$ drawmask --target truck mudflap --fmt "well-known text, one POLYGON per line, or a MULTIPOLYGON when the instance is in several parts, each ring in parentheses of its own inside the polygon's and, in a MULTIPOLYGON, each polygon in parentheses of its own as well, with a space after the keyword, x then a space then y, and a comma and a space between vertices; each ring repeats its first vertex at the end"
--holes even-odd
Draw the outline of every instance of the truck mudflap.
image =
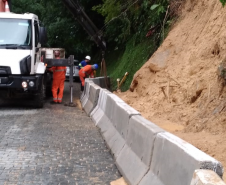
POLYGON ((26 76, 22 76, 10 75, 6 77, 1 77, 0 75, 0 90, 3 89, 7 88, 7 89, 11 88, 12 89, 21 89, 27 91, 37 91, 39 90, 42 83, 42 81, 43 75, 26 76))

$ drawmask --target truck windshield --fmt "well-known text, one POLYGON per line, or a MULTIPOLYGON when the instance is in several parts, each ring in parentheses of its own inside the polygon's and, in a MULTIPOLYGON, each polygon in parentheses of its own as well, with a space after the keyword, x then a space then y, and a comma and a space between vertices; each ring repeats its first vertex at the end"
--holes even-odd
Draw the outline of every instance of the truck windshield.
POLYGON ((0 48, 6 48, 10 49, 10 47, 14 47, 13 49, 19 48, 26 49, 30 49, 32 45, 32 37, 31 20, 17 19, 7 19, 1 18, 0 21, 0 48))

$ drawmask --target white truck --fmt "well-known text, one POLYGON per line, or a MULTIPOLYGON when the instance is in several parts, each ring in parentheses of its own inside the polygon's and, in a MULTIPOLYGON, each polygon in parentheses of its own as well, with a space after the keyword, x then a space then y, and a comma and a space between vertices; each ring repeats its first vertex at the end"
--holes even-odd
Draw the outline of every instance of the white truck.
MULTIPOLYGON (((46 69, 46 65, 41 61, 41 44, 44 44, 46 39, 46 32, 44 27, 40 27, 38 16, 30 13, 21 14, 17 14, 6 12, 0 12, 0 80, 0 98, 4 99, 11 98, 18 98, 22 97, 31 98, 34 102, 35 107, 39 108, 43 107, 44 100, 46 93, 46 88, 51 79, 48 79, 48 73, 46 69)), ((0 3, 4 3, 2 0, 0 3)))
MULTIPOLYGON (((35 107, 39 108, 43 107, 46 92, 50 92, 52 80, 51 75, 46 69, 46 65, 51 66, 70 66, 70 84, 71 99, 69 104, 72 104, 73 86, 74 60, 74 56, 71 55, 68 59, 47 59, 42 60, 41 44, 46 43, 46 33, 45 28, 40 26, 40 22, 37 15, 31 13, 19 14, 10 13, 9 6, 11 4, 11 0, 0 0, 0 98, 6 99, 7 98, 17 98, 24 97, 33 99, 35 107)), ((98 30, 82 9, 78 2, 79 1, 65 0, 61 0, 71 12, 76 19, 83 27, 89 35, 93 38, 97 45, 101 48, 103 58, 106 48, 106 44, 102 36, 98 30)))

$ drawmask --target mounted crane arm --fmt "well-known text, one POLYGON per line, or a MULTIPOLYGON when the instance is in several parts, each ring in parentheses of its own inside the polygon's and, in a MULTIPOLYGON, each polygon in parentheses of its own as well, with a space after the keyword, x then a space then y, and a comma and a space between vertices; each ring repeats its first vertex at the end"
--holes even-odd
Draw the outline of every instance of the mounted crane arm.
POLYGON ((103 38, 102 33, 103 32, 100 32, 94 24, 89 18, 86 13, 85 13, 80 5, 77 0, 62 0, 65 5, 70 11, 74 16, 74 17, 82 26, 85 30, 92 38, 96 44, 100 47, 102 51, 105 51, 106 49, 106 43, 103 38))

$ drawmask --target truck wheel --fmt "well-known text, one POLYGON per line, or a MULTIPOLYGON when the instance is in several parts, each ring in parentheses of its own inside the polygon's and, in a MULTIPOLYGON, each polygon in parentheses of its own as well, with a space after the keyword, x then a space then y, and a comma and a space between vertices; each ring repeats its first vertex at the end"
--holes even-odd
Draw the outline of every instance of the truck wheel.
POLYGON ((52 97, 52 83, 47 87, 46 85, 46 97, 52 97))
POLYGON ((35 95, 34 100, 34 106, 37 108, 43 108, 44 102, 44 100, 46 96, 46 88, 45 83, 42 83, 42 85, 40 91, 35 95))
POLYGON ((51 73, 47 73, 46 76, 46 81, 45 79, 46 85, 46 97, 52 97, 52 88, 53 74, 51 73))

